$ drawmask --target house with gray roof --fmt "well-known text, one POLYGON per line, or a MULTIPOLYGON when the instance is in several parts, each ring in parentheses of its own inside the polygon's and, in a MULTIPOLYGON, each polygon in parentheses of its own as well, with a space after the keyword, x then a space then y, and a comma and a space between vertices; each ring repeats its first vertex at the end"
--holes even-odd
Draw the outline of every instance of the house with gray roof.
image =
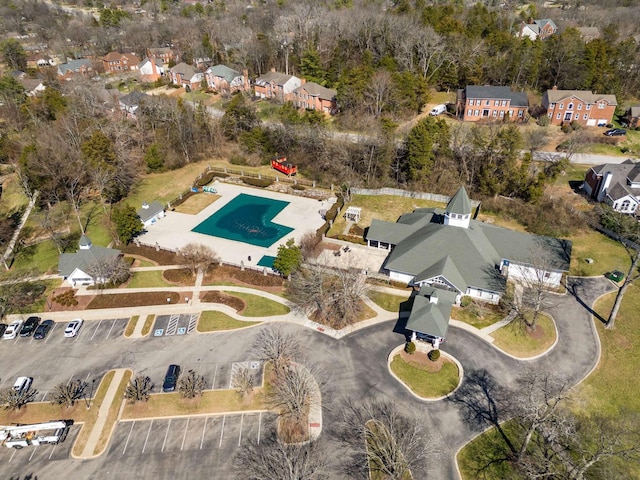
POLYGON ((176 85, 184 87, 187 91, 196 90, 200 88, 201 83, 204 78, 204 74, 195 69, 197 68, 182 62, 169 69, 172 83, 176 85))
POLYGON ((137 212, 138 216, 142 222, 145 228, 156 223, 160 219, 165 217, 165 212, 164 207, 159 201, 154 201, 149 204, 146 202, 143 203, 141 208, 137 212))
POLYGON ((522 22, 519 29, 517 36, 527 38, 534 40, 538 39, 543 40, 557 32, 557 25, 550 19, 541 19, 535 20, 530 18, 527 22, 522 22))
POLYGON ((93 245, 91 241, 86 235, 82 235, 79 242, 79 249, 74 253, 63 253, 59 256, 58 271, 60 276, 69 284, 74 287, 81 285, 85 286, 104 283, 109 279, 93 276, 90 272, 95 264, 102 261, 118 258, 121 254, 120 250, 97 246, 93 245))
POLYGON ((412 340, 420 339, 425 341, 432 342, 435 349, 439 348, 440 343, 445 339, 448 329, 450 316, 453 305, 457 303, 457 293, 449 290, 424 286, 419 291, 413 298, 413 303, 411 312, 405 328, 412 332, 412 340))
POLYGON ((141 104, 148 95, 140 91, 135 91, 123 96, 119 99, 119 103, 121 111, 125 112, 129 117, 135 117, 138 110, 141 104))
POLYGON ((73 75, 80 74, 85 75, 93 70, 91 60, 84 58, 79 59, 68 59, 66 63, 60 64, 57 68, 57 72, 58 76, 62 77, 67 80, 71 78, 73 75))
POLYGON ((627 111, 625 115, 625 119, 627 123, 629 128, 637 128, 640 124, 640 106, 636 105, 637 106, 631 106, 627 111))
POLYGON ((265 98, 272 98, 281 101, 286 101, 291 100, 292 96, 294 90, 302 85, 302 81, 297 77, 279 72, 272 70, 256 78, 254 82, 254 89, 256 97, 265 98))
POLYGON ((566 123, 575 123, 585 127, 596 126, 604 126, 612 122, 617 104, 616 96, 612 94, 595 93, 587 90, 560 90, 555 87, 544 92, 541 103, 546 110, 551 125, 562 125, 566 123))
POLYGON ((615 210, 622 213, 635 214, 640 203, 640 163, 636 163, 631 160, 627 160, 621 164, 605 164, 593 166, 587 171, 583 185, 583 189, 587 195, 595 201, 607 203, 615 210))
POLYGON ((248 91, 250 88, 247 69, 241 73, 228 67, 225 65, 219 64, 208 68, 205 72, 205 77, 209 88, 218 92, 231 93, 239 90, 244 91, 248 91))
POLYGON ((464 121, 487 121, 491 122, 508 120, 523 122, 528 116, 529 101, 526 92, 514 92, 507 86, 468 86, 464 89, 458 90, 456 108, 458 116, 464 121))
MULTIPOLYGON (((383 266, 390 279, 420 288, 429 287, 453 293, 456 302, 464 295, 496 304, 505 290, 507 277, 516 280, 529 280, 542 277, 545 285, 550 288, 559 288, 563 273, 568 271, 571 252, 571 242, 565 240, 514 231, 472 219, 471 201, 462 186, 450 200, 445 209, 433 208, 420 208, 401 216, 396 223, 373 219, 366 235, 368 247, 389 250, 389 254, 383 266)), ((442 337, 431 330, 421 334, 442 337)))
POLYGON ((327 88, 314 82, 303 82, 302 85, 294 90, 292 100, 294 104, 299 108, 318 111, 332 115, 337 112, 337 104, 336 102, 337 90, 333 89, 327 88))

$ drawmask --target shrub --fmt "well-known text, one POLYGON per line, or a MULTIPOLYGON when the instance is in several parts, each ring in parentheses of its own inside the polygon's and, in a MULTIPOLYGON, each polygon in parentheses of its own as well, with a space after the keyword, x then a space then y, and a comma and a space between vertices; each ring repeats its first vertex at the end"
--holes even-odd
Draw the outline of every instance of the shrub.
POLYGON ((464 308, 465 307, 469 306, 472 302, 473 300, 468 296, 463 296, 460 303, 460 306, 464 308))
POLYGON ((338 235, 334 235, 330 238, 334 238, 339 240, 357 244, 366 245, 367 243, 365 239, 364 241, 364 238, 356 236, 340 234, 338 235))
POLYGON ((440 350, 431 350, 428 355, 428 356, 430 360, 435 362, 436 361, 440 358, 440 350))
POLYGON ((567 133, 569 133, 571 130, 571 126, 569 124, 565 123, 561 126, 561 128, 562 132, 567 133))
POLYGON ((541 115, 537 120, 537 125, 544 127, 548 126, 550 124, 550 120, 547 115, 541 115))
POLYGON ((230 176, 226 173, 222 172, 216 172, 215 175, 215 177, 220 178, 227 178, 230 176))
POLYGON ((572 121, 570 124, 572 130, 575 131, 580 130, 582 127, 583 126, 579 123, 575 121, 572 121))
POLYGON ((74 306, 78 305, 78 301, 75 298, 75 293, 72 289, 62 293, 56 296, 51 299, 55 302, 63 306, 74 306))
POLYGON ((229 162, 233 165, 236 165, 243 166, 247 165, 247 161, 246 158, 238 155, 234 155, 229 158, 229 162))
POLYGON ((257 187, 264 188, 268 187, 272 185, 273 181, 268 179, 255 178, 251 177, 240 177, 240 180, 249 185, 255 186, 257 187))
POLYGON ((204 174, 199 178, 195 181, 194 186, 196 187, 200 187, 210 184, 213 179, 216 175, 216 173, 211 171, 204 174))
POLYGON ((305 190, 305 187, 301 185, 297 184, 295 184, 290 187, 294 190, 301 191, 305 190))
POLYGON ((405 344, 405 352, 411 355, 416 352, 416 346, 414 342, 410 341, 405 344))

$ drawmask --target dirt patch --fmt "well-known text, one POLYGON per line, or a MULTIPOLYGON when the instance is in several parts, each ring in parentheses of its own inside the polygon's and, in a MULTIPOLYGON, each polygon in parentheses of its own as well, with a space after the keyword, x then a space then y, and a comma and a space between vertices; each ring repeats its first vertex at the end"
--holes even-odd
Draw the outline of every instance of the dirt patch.
POLYGON ((158 265, 178 265, 182 263, 176 253, 165 250, 157 250, 154 248, 143 246, 138 247, 133 243, 121 248, 122 252, 130 256, 139 257, 150 260, 158 265))
POLYGON ((106 294, 95 296, 92 301, 88 304, 87 309, 120 308, 155 305, 177 304, 181 302, 182 296, 192 298, 192 292, 149 292, 147 293, 106 294), (170 298, 170 302, 167 302, 167 298, 170 298))
POLYGON ((47 298, 44 307, 45 312, 74 311, 78 311, 85 310, 89 304, 95 297, 95 295, 77 295, 73 298, 77 301, 77 305, 63 305, 54 301, 53 298, 70 291, 75 291, 70 287, 62 287, 53 290, 47 298))
POLYGON ((165 270, 162 275, 163 279, 168 282, 176 285, 183 286, 191 286, 195 284, 196 277, 192 274, 190 269, 186 268, 184 269, 177 269, 165 270))
POLYGON ((249 286, 258 286, 271 293, 278 293, 282 291, 284 283, 283 278, 272 275, 264 275, 263 273, 253 270, 243 270, 239 268, 227 265, 219 265, 209 269, 204 278, 203 284, 208 285, 228 281, 249 286))
POLYGON ((201 302, 210 303, 218 303, 226 305, 240 312, 245 309, 245 304, 243 300, 237 297, 232 296, 227 294, 223 292, 215 291, 210 291, 200 295, 201 302))
POLYGON ((416 351, 411 355, 403 350, 400 353, 401 358, 407 363, 412 366, 431 373, 439 372, 445 363, 451 363, 451 361, 442 355, 435 361, 430 360, 426 353, 416 351))
POLYGON ((531 327, 527 326, 525 328, 525 332, 527 336, 533 339, 537 340, 541 340, 545 338, 547 336, 542 328, 538 328, 532 329, 531 327))

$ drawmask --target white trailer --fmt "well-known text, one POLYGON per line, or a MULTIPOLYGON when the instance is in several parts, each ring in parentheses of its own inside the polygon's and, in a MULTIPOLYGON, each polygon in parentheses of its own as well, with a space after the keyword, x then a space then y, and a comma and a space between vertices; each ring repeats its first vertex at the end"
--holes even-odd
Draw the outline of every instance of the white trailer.
POLYGON ((36 424, 21 425, 0 427, 0 440, 6 447, 20 449, 26 446, 32 445, 51 444, 56 444, 62 441, 66 438, 70 425, 74 422, 70 421, 59 420, 36 424))

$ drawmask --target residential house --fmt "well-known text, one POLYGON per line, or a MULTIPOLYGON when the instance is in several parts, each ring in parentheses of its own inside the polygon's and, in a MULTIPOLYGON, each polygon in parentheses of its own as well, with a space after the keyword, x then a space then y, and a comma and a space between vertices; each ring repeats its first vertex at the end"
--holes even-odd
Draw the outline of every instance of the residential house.
POLYGON ((167 65, 171 62, 177 60, 177 56, 171 48, 167 47, 159 47, 155 48, 146 48, 146 56, 150 58, 155 58, 161 61, 163 65, 167 65))
POLYGON ((35 96, 44 91, 46 87, 41 79, 21 78, 20 81, 24 88, 27 96, 35 96))
POLYGON ((621 164, 604 164, 591 167, 587 172, 583 184, 583 189, 588 196, 596 201, 606 203, 618 212, 632 214, 636 213, 640 200, 640 163, 635 163, 630 160, 627 160, 621 164))
POLYGON ((151 83, 156 81, 164 75, 165 70, 161 60, 154 58, 147 57, 138 65, 137 69, 139 73, 142 82, 147 82, 151 83))
POLYGON ((35 53, 28 56, 27 61, 27 67, 32 68, 44 68, 52 66, 55 66, 56 63, 54 59, 49 56, 45 54, 39 53, 35 53))
POLYGON ((337 105, 336 100, 337 90, 326 88, 314 82, 303 82, 302 85, 294 90, 292 101, 298 107, 323 112, 329 114, 335 114, 337 110, 337 105))
POLYGON ((103 57, 102 62, 104 72, 108 74, 113 73, 119 73, 133 70, 137 70, 140 59, 135 55, 131 53, 121 53, 113 51, 103 57))
POLYGON ((93 266, 98 262, 114 259, 120 256, 120 250, 96 246, 92 245, 91 241, 86 235, 82 235, 79 242, 79 249, 74 253, 64 253, 59 256, 58 270, 61 277, 69 284, 74 287, 80 284, 84 286, 105 283, 108 279, 97 276, 92 276, 91 271, 93 266))
MULTIPOLYGON (((420 208, 401 216, 396 223, 373 219, 366 236, 368 247, 386 250, 390 252, 382 267, 391 280, 408 284, 418 288, 429 287, 436 291, 424 290, 422 296, 426 299, 414 304, 412 314, 423 314, 440 315, 448 320, 450 307, 464 295, 497 304, 505 290, 507 277, 516 280, 539 278, 550 288, 559 287, 563 272, 568 271, 571 251, 571 242, 565 240, 514 231, 472 219, 472 204, 463 186, 451 199, 444 210, 437 208, 420 208), (438 308, 426 305, 427 300, 438 308)), ((409 324, 413 325, 414 337, 439 343, 446 332, 441 321, 432 320, 438 324, 438 330, 424 331, 415 326, 410 317, 409 324)))
POLYGON ((254 87, 255 95, 261 98, 272 98, 282 102, 291 100, 294 90, 302 85, 302 80, 294 76, 282 73, 272 70, 260 76, 254 82, 254 87))
POLYGON ((589 42, 602 36, 598 27, 576 27, 576 29, 579 33, 585 43, 589 42))
POLYGON ((458 90, 457 101, 457 108, 458 116, 464 121, 500 121, 508 118, 511 121, 524 121, 528 116, 528 110, 529 106, 527 94, 523 92, 513 92, 509 87, 503 86, 468 86, 464 89, 458 90))
POLYGON ((68 59, 67 58, 67 62, 59 65, 58 64, 57 71, 58 76, 64 78, 62 79, 68 80, 76 75, 89 75, 93 70, 92 64, 91 60, 84 58, 72 60, 68 59))
POLYGON ((625 119, 627 123, 629 128, 638 128, 640 125, 640 106, 631 106, 627 111, 625 115, 625 119))
POLYGON ((614 115, 617 104, 616 95, 608 94, 595 94, 590 91, 576 90, 559 90, 555 87, 545 92, 542 99, 542 106, 546 109, 551 125, 561 125, 565 123, 575 122, 583 126, 604 126, 611 123, 614 115))
POLYGON ((185 87, 186 91, 196 90, 200 88, 202 80, 204 79, 204 75, 202 72, 198 72, 194 67, 185 63, 180 63, 169 69, 171 80, 173 84, 185 87))
POLYGON ((134 118, 136 117, 138 109, 140 108, 141 104, 148 95, 142 92, 138 91, 135 91, 123 96, 119 99, 120 110, 124 112, 128 116, 134 118))
POLYGON ((535 20, 530 18, 527 22, 522 22, 520 25, 519 32, 517 36, 524 37, 534 40, 538 39, 543 40, 556 33, 557 31, 557 27, 551 19, 543 19, 535 20))
POLYGON ((164 207, 159 201, 154 201, 150 204, 146 203, 146 202, 142 204, 142 208, 137 211, 138 216, 142 222, 145 228, 156 223, 160 219, 165 217, 165 212, 164 207))
POLYGON ((225 93, 229 93, 237 91, 248 91, 250 87, 248 77, 248 71, 245 70, 241 73, 226 66, 221 64, 209 67, 205 72, 205 77, 209 88, 218 92, 225 93))

